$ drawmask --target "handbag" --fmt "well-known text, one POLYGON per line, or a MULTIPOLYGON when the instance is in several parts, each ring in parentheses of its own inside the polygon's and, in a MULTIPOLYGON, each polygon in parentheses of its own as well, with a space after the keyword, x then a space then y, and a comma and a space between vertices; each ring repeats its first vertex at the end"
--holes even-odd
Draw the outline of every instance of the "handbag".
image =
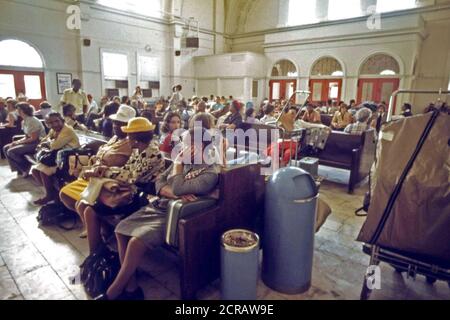
POLYGON ((80 267, 80 279, 86 291, 91 297, 95 297, 105 292, 115 279, 120 269, 120 262, 118 254, 110 249, 105 245, 103 244, 92 254, 87 257, 80 267))
POLYGON ((83 168, 84 167, 89 165, 89 163, 91 156, 89 155, 82 155, 77 154, 69 156, 68 162, 69 164, 69 168, 68 172, 70 176, 78 177, 80 174, 83 168))
POLYGON ((36 160, 40 163, 50 167, 52 167, 56 166, 56 159, 58 151, 59 150, 51 150, 43 148, 39 150, 36 154, 36 160))
POLYGON ((77 148, 75 149, 68 149, 62 150, 58 152, 57 163, 60 170, 62 172, 69 177, 79 177, 83 167, 89 165, 90 158, 96 153, 88 148, 77 148))
POLYGON ((74 230, 77 225, 78 221, 77 215, 73 212, 69 210, 60 202, 48 204, 40 208, 37 216, 37 220, 41 226, 51 226, 55 225, 66 231, 74 230), (70 222, 69 224, 66 222, 70 222))
POLYGON ((114 179, 102 178, 90 177, 88 185, 85 189, 81 194, 81 200, 88 205, 93 206, 98 201, 111 208, 114 208, 127 205, 127 204, 131 203, 135 194, 135 187, 128 185, 122 185, 114 179))
POLYGON ((115 180, 104 178, 90 177, 88 185, 85 189, 81 194, 81 200, 85 203, 91 206, 95 204, 101 193, 103 186, 106 182, 114 182, 115 180))
POLYGON ((135 193, 135 189, 131 186, 125 185, 121 185, 116 181, 111 181, 103 184, 103 188, 101 190, 98 200, 102 202, 105 205, 111 208, 115 208, 119 207, 124 206, 132 202, 135 193))

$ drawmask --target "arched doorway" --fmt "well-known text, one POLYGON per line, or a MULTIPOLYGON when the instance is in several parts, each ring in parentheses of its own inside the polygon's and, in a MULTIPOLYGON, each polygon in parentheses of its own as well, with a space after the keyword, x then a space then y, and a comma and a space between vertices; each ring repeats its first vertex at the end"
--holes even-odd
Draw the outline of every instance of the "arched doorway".
POLYGON ((16 97, 20 94, 25 94, 28 98, 30 103, 37 108, 42 101, 46 100, 45 77, 43 72, 44 64, 40 55, 33 47, 22 41, 10 39, 0 41, 0 97, 16 97))
POLYGON ((358 103, 366 101, 371 101, 377 103, 384 102, 388 104, 391 94, 399 88, 399 81, 400 67, 396 59, 389 55, 385 54, 376 54, 369 57, 361 66, 358 84, 358 92, 357 99, 358 103))
POLYGON ((291 61, 287 60, 280 60, 273 65, 271 73, 271 80, 269 81, 270 95, 270 101, 281 100, 287 99, 292 96, 296 89, 297 83, 298 72, 296 67, 291 61))
POLYGON ((311 101, 315 103, 321 102, 325 102, 329 100, 339 101, 341 100, 342 86, 342 78, 344 75, 343 69, 340 63, 335 58, 329 57, 324 57, 315 62, 311 70, 309 86, 311 93, 311 101))

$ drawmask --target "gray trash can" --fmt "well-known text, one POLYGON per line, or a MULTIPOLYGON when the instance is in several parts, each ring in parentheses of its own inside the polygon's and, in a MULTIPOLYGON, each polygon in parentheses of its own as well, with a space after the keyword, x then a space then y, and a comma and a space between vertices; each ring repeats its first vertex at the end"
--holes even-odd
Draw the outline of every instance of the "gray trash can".
POLYGON ((258 267, 259 263, 259 237, 256 233, 246 230, 236 229, 225 232, 222 237, 221 256, 221 291, 223 300, 256 300, 257 296, 258 267))
POLYGON ((263 247, 263 261, 262 278, 267 286, 277 291, 289 294, 297 294, 307 291, 311 284, 315 226, 315 221, 318 193, 316 185, 310 174, 300 168, 292 167, 287 167, 279 170, 272 176, 266 187, 264 228, 263 247))

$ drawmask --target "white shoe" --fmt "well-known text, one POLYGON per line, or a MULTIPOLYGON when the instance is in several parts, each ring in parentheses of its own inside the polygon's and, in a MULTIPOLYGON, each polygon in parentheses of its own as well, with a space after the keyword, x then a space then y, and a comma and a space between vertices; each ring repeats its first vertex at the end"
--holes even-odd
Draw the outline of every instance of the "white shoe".
POLYGON ((87 230, 83 230, 79 235, 79 237, 83 239, 87 238, 87 230))

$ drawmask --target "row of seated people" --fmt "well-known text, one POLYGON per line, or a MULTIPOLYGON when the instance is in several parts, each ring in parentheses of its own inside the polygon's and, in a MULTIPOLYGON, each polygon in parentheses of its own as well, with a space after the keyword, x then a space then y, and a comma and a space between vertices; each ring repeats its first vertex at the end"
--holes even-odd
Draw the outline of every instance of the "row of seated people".
MULTIPOLYGON (((359 129, 355 130, 353 125, 357 120, 357 113, 362 109, 367 109, 363 112, 366 114, 370 111, 370 115, 366 122, 372 127, 377 129, 378 131, 385 122, 387 117, 386 107, 383 103, 375 107, 371 104, 365 104, 349 106, 343 102, 341 102, 337 111, 332 114, 321 112, 320 106, 308 102, 305 107, 298 112, 298 118, 306 122, 319 124, 323 124, 330 127, 333 130, 346 132, 352 134, 359 134, 361 133, 359 129)), ((280 111, 277 112, 275 107, 267 102, 262 108, 259 115, 255 117, 254 113, 248 113, 247 116, 253 119, 250 121, 265 123, 274 123, 278 118, 280 111)), ((410 105, 405 103, 403 107, 403 114, 407 116, 412 115, 410 105)))
MULTIPOLYGON (((124 219, 116 228, 117 238, 122 266, 117 278, 102 298, 142 298, 142 291, 136 285, 134 272, 144 252, 162 244, 165 221, 165 214, 160 212, 169 199, 181 199, 186 202, 195 201, 198 197, 207 195, 217 199, 218 174, 222 166, 204 158, 212 155, 204 152, 212 139, 207 137, 211 124, 205 113, 196 115, 193 124, 200 123, 198 127, 192 127, 189 133, 184 139, 190 142, 186 145, 180 144, 172 165, 166 169, 166 159, 154 138, 155 126, 143 117, 136 117, 129 107, 121 106, 116 114, 112 115, 114 135, 112 139, 101 147, 88 166, 84 167, 78 179, 58 190, 51 179, 58 168, 39 162, 31 170, 36 181, 43 185, 46 193, 45 197, 36 201, 37 206, 60 200, 70 209, 77 212, 86 227, 90 251, 93 254, 101 244, 99 217, 114 216, 124 219), (137 186, 150 185, 159 200, 150 204, 140 196, 137 186), (92 181, 102 181, 103 178, 110 182, 92 193, 92 181), (82 197, 84 190, 89 190, 90 198, 94 197, 95 201, 91 202, 82 197), (196 135, 195 130, 200 131, 198 135, 204 137, 200 143, 192 140, 196 135), (119 185, 123 197, 117 198, 117 194, 111 191, 119 185)), ((22 173, 29 172, 29 164, 26 158, 12 156, 10 151, 19 146, 26 146, 28 151, 45 149, 54 151, 81 147, 75 130, 67 124, 61 114, 53 112, 46 115, 46 125, 51 129, 46 137, 41 122, 32 115, 33 108, 29 104, 22 103, 16 106, 24 120, 25 138, 13 142, 5 147, 11 169, 22 173)), ((172 121, 166 123, 168 132, 180 124, 172 121)))
MULTIPOLYGON (((160 245, 163 241, 163 231, 165 227, 165 215, 161 214, 161 209, 167 205, 167 199, 182 199, 187 202, 196 200, 200 196, 208 195, 214 198, 218 197, 216 190, 219 169, 224 162, 206 161, 205 157, 218 157, 204 152, 212 138, 206 137, 199 143, 191 143, 187 149, 180 143, 177 150, 172 138, 168 139, 181 125, 180 115, 175 112, 167 112, 161 130, 163 134, 160 146, 154 139, 155 125, 141 117, 136 117, 133 109, 123 104, 116 113, 108 118, 113 122, 114 137, 101 148, 84 169, 77 180, 64 186, 61 190, 55 188, 51 179, 56 170, 54 166, 38 163, 32 167, 33 177, 45 187, 46 196, 36 201, 39 206, 59 199, 70 209, 77 212, 86 227, 90 251, 95 252, 102 242, 100 234, 100 221, 103 217, 114 216, 122 219, 116 228, 122 267, 115 281, 101 298, 142 298, 142 291, 136 286, 135 271, 145 251, 160 245), (137 185, 151 185, 158 199, 149 204, 139 195, 137 185), (166 170, 164 152, 168 155, 172 153, 176 150, 172 165, 166 170), (101 181, 105 183, 100 189, 93 187, 92 181, 101 181), (192 165, 188 160, 197 159, 199 155, 200 163, 192 165), (120 198, 114 191, 119 189, 123 191, 120 198)), ((28 144, 38 149, 60 150, 79 147, 78 135, 73 128, 65 123, 65 117, 53 111, 46 116, 46 123, 51 131, 43 138, 42 123, 33 116, 33 108, 26 104, 19 104, 17 108, 24 119, 25 138, 5 147, 11 169, 23 173, 29 172, 29 164, 24 157, 16 158, 9 154, 15 147, 28 144)), ((214 125, 213 116, 204 112, 199 112, 193 116, 190 138, 195 137, 195 123, 201 123, 196 128, 201 130, 200 136, 205 136, 214 125)), ((231 106, 231 115, 227 115, 219 128, 231 130, 241 127, 243 122, 240 113, 242 105, 235 100, 231 106)), ((201 104, 197 111, 203 110, 201 104)))

